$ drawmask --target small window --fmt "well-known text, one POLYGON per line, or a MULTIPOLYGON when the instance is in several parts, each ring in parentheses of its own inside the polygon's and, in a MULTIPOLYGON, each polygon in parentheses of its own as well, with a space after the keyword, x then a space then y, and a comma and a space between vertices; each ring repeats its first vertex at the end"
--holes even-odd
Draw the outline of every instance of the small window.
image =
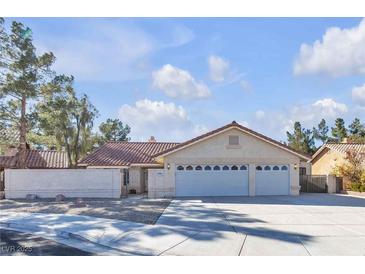
POLYGON ((211 166, 207 165, 209 166, 205 166, 204 169, 205 170, 212 170, 211 166))
POLYGON ((280 170, 278 166, 274 166, 273 169, 273 170, 278 171, 276 170, 280 170))
POLYGON ((234 165, 231 167, 231 170, 238 170, 238 167, 234 165))
POLYGON ((247 167, 244 165, 243 164, 240 168, 240 170, 247 170, 247 167))
POLYGON ((220 166, 216 165, 216 167, 215 165, 213 169, 216 170, 220 170, 220 166))
POLYGON ((239 136, 229 136, 229 145, 239 145, 239 136))
POLYGON ((264 170, 267 171, 271 170, 271 167, 269 166, 265 166, 264 170))
POLYGON ((177 167, 177 170, 184 170, 184 167, 180 165, 180 166, 177 167))
POLYGON ((288 170, 287 166, 283 166, 282 165, 281 170, 287 171, 285 170, 288 170))
POLYGON ((195 170, 202 170, 202 167, 199 165, 195 167, 195 170))
POLYGON ((190 171, 193 170, 193 167, 189 165, 189 166, 186 167, 186 170, 190 171))
POLYGON ((226 166, 223 166, 222 170, 229 170, 229 167, 225 165, 226 166))
POLYGON ((257 170, 261 171, 262 169, 262 167, 261 166, 257 166, 256 169, 257 170))

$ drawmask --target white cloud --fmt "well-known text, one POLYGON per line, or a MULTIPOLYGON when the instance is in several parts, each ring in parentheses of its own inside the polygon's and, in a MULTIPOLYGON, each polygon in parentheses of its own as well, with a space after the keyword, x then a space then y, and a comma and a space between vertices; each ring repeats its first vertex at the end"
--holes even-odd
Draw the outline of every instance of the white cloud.
POLYGON ((338 76, 354 74, 365 74, 365 19, 363 19, 360 24, 356 27, 348 29, 341 29, 337 27, 328 28, 321 40, 314 41, 313 45, 303 44, 301 45, 299 55, 294 64, 294 73, 298 75, 301 74, 313 74, 322 73, 334 76, 338 76))
POLYGON ((345 104, 337 102, 331 98, 325 98, 316 101, 309 105, 293 106, 284 111, 272 112, 267 113, 261 110, 256 111, 255 116, 256 121, 255 126, 259 131, 268 132, 270 133, 268 134, 277 138, 285 136, 286 131, 292 131, 294 122, 298 121, 301 122, 302 126, 310 129, 319 123, 322 118, 326 119, 328 123, 332 123, 337 117, 341 117, 347 113, 348 109, 345 104))
POLYGON ((365 107, 365 84, 362 86, 354 87, 352 90, 352 98, 355 104, 365 107))
POLYGON ((131 132, 132 140, 139 141, 146 141, 151 136, 155 136, 158 141, 183 141, 207 131, 204 126, 194 124, 189 118, 186 111, 182 106, 178 106, 173 103, 166 103, 162 101, 152 101, 147 99, 136 101, 135 105, 130 105, 126 104, 121 107, 119 111, 119 118, 124 122, 131 126, 131 132))
POLYGON ((218 56, 213 55, 208 58, 209 72, 211 80, 215 82, 223 82, 226 78, 229 71, 229 69, 230 65, 228 61, 218 56))
POLYGON ((160 69, 152 73, 153 83, 153 87, 157 89, 161 90, 168 96, 173 98, 188 99, 205 98, 210 97, 211 93, 209 89, 205 84, 201 82, 197 82, 191 75, 188 71, 183 70, 173 66, 169 64, 166 64, 160 69))

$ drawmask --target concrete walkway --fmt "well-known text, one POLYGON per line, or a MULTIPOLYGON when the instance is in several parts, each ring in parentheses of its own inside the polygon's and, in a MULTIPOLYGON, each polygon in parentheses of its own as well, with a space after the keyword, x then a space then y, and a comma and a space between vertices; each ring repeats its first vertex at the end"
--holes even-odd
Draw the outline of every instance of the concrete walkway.
POLYGON ((296 197, 279 196, 275 197, 243 197, 187 199, 173 200, 155 225, 150 225, 121 221, 74 215, 57 214, 1 213, 0 222, 2 226, 27 232, 38 233, 57 236, 72 245, 76 241, 89 245, 83 250, 99 254, 138 255, 302 255, 365 255, 365 199, 336 195, 326 195, 321 194, 296 197))

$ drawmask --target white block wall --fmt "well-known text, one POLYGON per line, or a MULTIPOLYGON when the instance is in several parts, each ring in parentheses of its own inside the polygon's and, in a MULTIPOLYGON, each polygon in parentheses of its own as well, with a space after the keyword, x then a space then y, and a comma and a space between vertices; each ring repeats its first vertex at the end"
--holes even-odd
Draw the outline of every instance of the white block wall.
POLYGON ((28 194, 35 194, 41 198, 53 198, 58 194, 62 194, 67 197, 81 197, 104 198, 119 198, 121 193, 122 176, 119 169, 5 169, 5 194, 7 199, 24 198, 28 194))
POLYGON ((162 198, 171 197, 175 196, 175 190, 170 186, 172 182, 165 181, 169 178, 165 175, 165 170, 163 169, 148 169, 148 197, 151 198, 162 198))

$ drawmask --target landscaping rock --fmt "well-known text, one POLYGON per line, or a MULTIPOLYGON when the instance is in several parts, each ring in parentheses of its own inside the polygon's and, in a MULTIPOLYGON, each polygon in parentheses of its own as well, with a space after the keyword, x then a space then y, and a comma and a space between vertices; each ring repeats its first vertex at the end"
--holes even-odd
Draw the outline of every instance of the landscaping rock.
POLYGON ((56 202, 60 202, 65 200, 66 197, 62 194, 58 194, 57 196, 56 194, 55 200, 56 202))
POLYGON ((37 199, 37 195, 35 194, 27 194, 26 196, 26 200, 36 200, 37 199))

